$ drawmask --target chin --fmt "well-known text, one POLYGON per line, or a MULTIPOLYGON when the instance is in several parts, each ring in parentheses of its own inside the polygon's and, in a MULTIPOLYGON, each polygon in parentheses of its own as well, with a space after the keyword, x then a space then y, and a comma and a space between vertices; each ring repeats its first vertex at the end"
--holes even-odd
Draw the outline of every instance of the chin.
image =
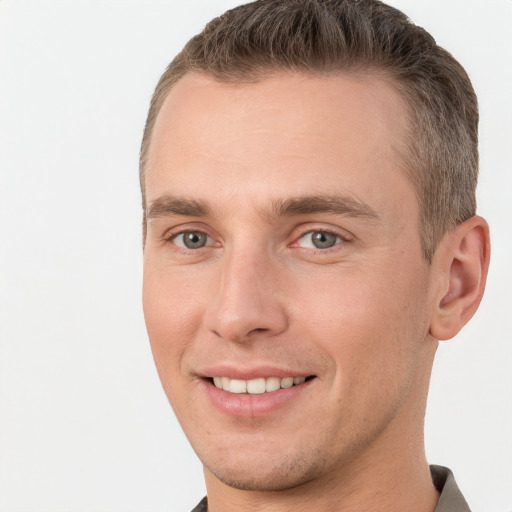
POLYGON ((223 483, 235 489, 253 491, 281 491, 303 485, 319 476, 322 472, 323 464, 311 463, 311 459, 303 454, 294 459, 284 454, 278 454, 274 451, 273 456, 264 456, 253 458, 248 462, 239 460, 223 461, 212 464, 203 463, 206 469, 223 483))

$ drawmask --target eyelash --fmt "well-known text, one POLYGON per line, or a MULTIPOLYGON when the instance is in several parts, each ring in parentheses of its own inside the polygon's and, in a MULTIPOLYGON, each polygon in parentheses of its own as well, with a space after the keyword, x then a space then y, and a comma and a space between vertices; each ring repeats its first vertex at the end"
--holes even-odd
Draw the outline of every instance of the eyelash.
POLYGON ((165 236, 165 242, 170 243, 177 249, 181 251, 187 252, 196 252, 200 249, 209 248, 215 245, 215 243, 208 243, 216 240, 205 231, 201 229, 191 229, 183 229, 177 232, 170 233, 165 236), (206 236, 207 240, 205 245, 195 249, 179 245, 176 243, 176 239, 181 236, 182 236, 188 233, 191 234, 197 234, 206 236))
POLYGON ((316 250, 318 251, 325 252, 347 241, 346 239, 336 232, 324 229, 313 229, 301 234, 300 236, 295 239, 296 241, 291 245, 293 246, 298 245, 299 241, 305 239, 309 235, 311 238, 311 244, 314 245, 312 240, 313 234, 321 234, 335 237, 334 245, 322 248, 318 247, 299 247, 299 248, 316 250))
MULTIPOLYGON (((352 240, 351 238, 334 230, 324 228, 312 229, 311 228, 301 232, 298 236, 294 237, 294 241, 287 246, 319 253, 327 253, 352 240), (303 239, 308 235, 312 235, 315 233, 321 233, 336 237, 336 241, 332 246, 323 248, 315 247, 302 247, 298 245, 299 241, 303 239)), ((219 243, 203 229, 192 229, 182 229, 179 231, 165 234, 164 241, 173 245, 177 251, 189 254, 192 253, 197 252, 202 249, 208 249, 217 247, 221 247, 219 243), (205 245, 197 248, 188 248, 177 244, 176 239, 181 236, 182 236, 188 233, 196 233, 207 237, 207 241, 205 245)))

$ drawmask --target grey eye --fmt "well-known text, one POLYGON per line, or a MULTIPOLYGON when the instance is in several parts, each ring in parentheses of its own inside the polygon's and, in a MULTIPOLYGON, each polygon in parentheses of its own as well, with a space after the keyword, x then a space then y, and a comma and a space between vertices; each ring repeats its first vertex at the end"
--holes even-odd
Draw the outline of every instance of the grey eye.
POLYGON ((174 242, 177 246, 189 249, 198 249, 206 246, 208 241, 208 236, 204 233, 196 231, 188 231, 179 234, 175 237, 174 242))
POLYGON ((323 249, 333 247, 337 242, 340 236, 326 232, 318 231, 311 233, 311 239, 312 243, 316 248, 323 249))

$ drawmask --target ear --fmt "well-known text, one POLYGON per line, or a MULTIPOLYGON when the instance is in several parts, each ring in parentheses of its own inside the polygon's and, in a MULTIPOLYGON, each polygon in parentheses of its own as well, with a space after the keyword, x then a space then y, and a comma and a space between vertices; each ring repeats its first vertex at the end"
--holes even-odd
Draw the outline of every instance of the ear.
POLYGON ((433 314, 431 319, 430 334, 438 340, 447 340, 456 335, 475 313, 483 296, 489 263, 490 249, 489 229, 486 221, 478 216, 474 216, 445 234, 436 253, 432 264, 437 283, 433 314))

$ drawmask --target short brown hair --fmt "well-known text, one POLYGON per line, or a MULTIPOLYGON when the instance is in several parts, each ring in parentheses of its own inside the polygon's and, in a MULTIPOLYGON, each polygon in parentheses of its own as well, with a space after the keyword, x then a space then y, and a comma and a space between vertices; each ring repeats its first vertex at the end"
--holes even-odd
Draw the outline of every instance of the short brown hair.
POLYGON ((192 38, 166 69, 156 88, 151 102, 141 147, 140 175, 144 212, 146 208, 144 177, 152 131, 159 111, 169 91, 178 80, 188 72, 205 74, 221 82, 254 82, 276 72, 289 71, 316 75, 340 72, 378 72, 391 79, 405 100, 409 116, 409 123, 406 150, 401 152, 407 172, 415 188, 420 206, 420 237, 425 258, 430 262, 440 240, 446 231, 474 215, 476 210, 475 196, 478 172, 478 106, 476 96, 468 76, 463 67, 424 30, 413 23, 401 12, 377 0, 259 0, 230 10, 208 23, 202 32, 192 38))

